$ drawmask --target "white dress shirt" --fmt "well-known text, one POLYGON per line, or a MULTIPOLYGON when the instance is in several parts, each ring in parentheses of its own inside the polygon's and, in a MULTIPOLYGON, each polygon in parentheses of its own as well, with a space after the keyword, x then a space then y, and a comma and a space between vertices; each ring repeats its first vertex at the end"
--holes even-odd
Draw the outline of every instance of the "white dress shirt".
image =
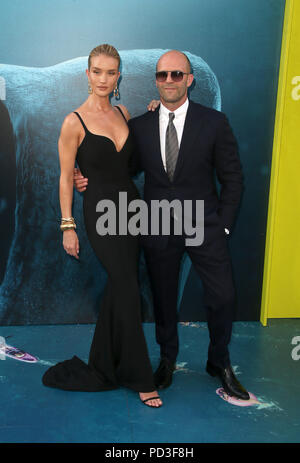
MULTIPOLYGON (((166 161, 165 148, 166 132, 169 122, 169 113, 173 112, 175 116, 173 123, 177 133, 178 145, 179 149, 182 137, 186 115, 189 104, 188 98, 179 108, 178 107, 175 111, 171 111, 165 107, 162 103, 160 103, 159 116, 160 143, 162 160, 165 171, 166 169, 166 161)), ((176 214, 174 213, 175 220, 177 220, 176 214)))
POLYGON ((173 123, 175 127, 177 133, 178 143, 179 149, 181 142, 183 131, 186 115, 189 104, 189 100, 187 98, 186 101, 178 108, 174 111, 171 111, 165 107, 162 103, 160 103, 159 116, 160 143, 162 160, 165 170, 166 170, 165 142, 166 138, 166 132, 169 121, 169 113, 173 112, 175 116, 173 123))

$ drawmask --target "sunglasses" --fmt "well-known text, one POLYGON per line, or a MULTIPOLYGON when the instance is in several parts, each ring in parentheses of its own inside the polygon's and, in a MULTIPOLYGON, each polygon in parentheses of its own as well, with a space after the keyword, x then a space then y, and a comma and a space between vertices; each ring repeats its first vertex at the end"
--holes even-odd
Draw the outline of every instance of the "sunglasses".
POLYGON ((174 82, 178 82, 182 81, 184 74, 190 74, 185 72, 174 70, 176 71, 160 71, 156 72, 155 77, 156 75, 156 80, 159 82, 165 82, 167 78, 169 73, 171 74, 171 78, 174 82))

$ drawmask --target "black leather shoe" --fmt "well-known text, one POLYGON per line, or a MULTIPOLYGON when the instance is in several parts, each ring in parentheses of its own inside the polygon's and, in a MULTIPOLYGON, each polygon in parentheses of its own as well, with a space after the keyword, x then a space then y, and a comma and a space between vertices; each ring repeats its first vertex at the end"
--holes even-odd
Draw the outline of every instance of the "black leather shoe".
POLYGON ((164 357, 165 358, 162 358, 158 367, 155 373, 154 374, 154 382, 157 389, 163 389, 168 387, 171 385, 172 381, 173 372, 174 372, 176 364, 170 361, 168 358, 164 357))
POLYGON ((246 390, 239 382, 235 376, 231 366, 225 368, 221 368, 214 365, 211 362, 207 361, 206 370, 211 376, 217 376, 220 378, 224 390, 228 395, 236 397, 243 400, 249 400, 250 396, 246 390))

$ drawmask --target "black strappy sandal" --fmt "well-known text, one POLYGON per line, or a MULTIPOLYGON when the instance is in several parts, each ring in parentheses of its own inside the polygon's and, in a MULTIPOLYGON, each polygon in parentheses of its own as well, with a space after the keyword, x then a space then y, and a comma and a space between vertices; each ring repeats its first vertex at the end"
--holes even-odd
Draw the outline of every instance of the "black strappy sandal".
POLYGON ((158 406, 150 405, 149 406, 146 402, 150 401, 151 400, 160 399, 160 400, 162 399, 158 396, 154 396, 156 397, 151 397, 147 399, 144 400, 140 399, 142 403, 143 402, 146 405, 151 408, 159 408, 163 405, 162 404, 158 406))

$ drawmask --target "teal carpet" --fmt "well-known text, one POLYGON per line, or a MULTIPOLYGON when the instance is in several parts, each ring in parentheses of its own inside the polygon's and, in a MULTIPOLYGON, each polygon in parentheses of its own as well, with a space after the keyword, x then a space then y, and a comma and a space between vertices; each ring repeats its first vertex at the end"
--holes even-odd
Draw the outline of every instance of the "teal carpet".
MULTIPOLYGON (((29 364, 6 357, 0 361, 0 443, 249 443, 300 443, 300 358, 300 348, 292 344, 293 337, 300 336, 300 319, 287 320, 270 320, 268 327, 264 327, 258 322, 235 322, 230 349, 232 365, 240 382, 259 399, 260 404, 249 407, 240 407, 227 403, 216 394, 216 390, 220 385, 217 379, 209 376, 205 371, 208 342, 208 332, 206 323, 191 323, 187 325, 179 324, 180 350, 172 386, 160 393, 164 403, 160 409, 151 409, 140 402, 137 393, 124 389, 97 393, 71 392, 48 388, 42 385, 41 377, 49 366, 76 355, 86 362, 95 325, 67 325, 0 327, 0 334, 8 344, 24 350, 38 357, 39 363, 29 364)), ((145 324, 144 329, 154 370, 158 364, 159 351, 155 341, 153 324, 145 324)))

